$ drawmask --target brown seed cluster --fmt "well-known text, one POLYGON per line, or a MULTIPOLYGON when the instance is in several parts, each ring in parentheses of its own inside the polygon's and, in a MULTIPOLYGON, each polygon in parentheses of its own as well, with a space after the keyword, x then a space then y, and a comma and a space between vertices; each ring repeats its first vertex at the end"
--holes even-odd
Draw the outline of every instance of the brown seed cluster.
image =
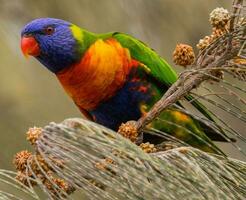
POLYGON ((212 28, 212 32, 211 37, 215 39, 216 39, 222 36, 226 33, 227 33, 227 30, 222 28, 223 29, 217 28, 212 28))
POLYGON ((59 178, 50 177, 50 180, 46 179, 45 178, 44 184, 46 187, 51 193, 53 198, 58 199, 59 196, 66 197, 66 195, 64 194, 59 194, 58 196, 57 192, 57 188, 54 187, 55 184, 58 188, 62 189, 65 193, 69 195, 70 194, 74 192, 74 187, 73 187, 64 180, 59 178))
POLYGON ((30 160, 32 156, 32 153, 31 153, 26 150, 25 150, 18 152, 14 157, 13 164, 14 164, 16 169, 20 171, 24 171, 26 169, 28 160, 30 160))
POLYGON ((225 29, 213 28, 212 30, 212 34, 210 36, 206 36, 202 39, 200 39, 198 44, 196 45, 198 49, 202 50, 209 46, 212 43, 217 39, 226 33, 227 33, 227 30, 225 29))
POLYGON ((195 58, 195 55, 192 47, 186 44, 178 44, 175 49, 173 53, 173 60, 175 64, 186 67, 186 66, 190 65, 194 62, 195 58))
POLYGON ((209 20, 212 26, 212 27, 219 28, 223 28, 227 25, 229 20, 230 20, 230 16, 228 10, 227 10, 223 8, 218 8, 214 9, 210 14, 210 16, 209 20))
POLYGON ((42 128, 34 127, 32 128, 31 128, 27 131, 26 136, 27 134, 27 141, 28 141, 32 144, 30 145, 34 145, 37 140, 40 136, 42 132, 42 128))
MULTIPOLYGON (((63 195, 66 194, 70 194, 76 189, 64 180, 57 177, 55 172, 51 166, 47 163, 42 155, 40 155, 38 151, 34 154, 25 150, 19 152, 14 156, 13 163, 17 171, 16 179, 27 186, 33 186, 37 184, 37 179, 42 182, 42 183, 49 191, 51 195, 55 200, 60 196, 57 193, 57 188, 63 191, 63 195)), ((36 149, 36 142, 42 134, 42 129, 34 127, 29 129, 27 133, 27 139, 36 149)), ((53 164, 62 169, 64 166, 64 162, 58 159, 54 158, 48 158, 51 162, 53 164)))
POLYGON ((214 40, 213 39, 211 36, 205 36, 204 38, 199 40, 198 44, 196 45, 198 49, 202 50, 209 46, 214 40))
POLYGON ((51 171, 50 167, 48 165, 44 160, 41 155, 37 154, 38 155, 34 155, 30 152, 26 151, 21 151, 16 154, 13 160, 13 164, 15 165, 16 170, 18 170, 16 179, 20 181, 25 184, 28 182, 27 179, 30 178, 34 179, 34 175, 36 175, 38 177, 44 177, 42 170, 47 173, 50 173, 51 171))
POLYGON ((126 123, 122 123, 119 128, 118 130, 118 134, 119 133, 124 137, 129 139, 133 142, 136 142, 137 140, 138 134, 135 121, 129 121, 126 123))
POLYGON ((140 148, 146 153, 153 153, 157 151, 157 150, 154 145, 155 144, 151 144, 148 142, 146 143, 142 143, 140 144, 140 148))
POLYGON ((206 36, 202 39, 200 39, 197 45, 197 49, 202 50, 209 46, 212 43, 217 39, 226 33, 227 33, 227 29, 229 20, 230 20, 230 16, 228 10, 227 10, 223 8, 216 8, 210 13, 210 17, 209 20, 213 28, 212 27, 212 31, 211 35, 207 36, 206 36))

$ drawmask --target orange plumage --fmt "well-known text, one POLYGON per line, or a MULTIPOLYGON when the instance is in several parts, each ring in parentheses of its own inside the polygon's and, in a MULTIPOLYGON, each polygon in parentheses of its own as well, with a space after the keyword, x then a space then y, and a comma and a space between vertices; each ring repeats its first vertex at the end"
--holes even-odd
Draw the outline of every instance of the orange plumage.
POLYGON ((136 61, 132 61, 129 54, 128 50, 122 47, 121 44, 114 39, 109 39, 104 41, 99 39, 92 45, 89 48, 85 53, 80 62, 56 74, 67 93, 71 96, 74 101, 79 107, 88 111, 96 108, 99 103, 108 99, 114 95, 116 91, 122 87, 124 83, 131 68, 136 61))

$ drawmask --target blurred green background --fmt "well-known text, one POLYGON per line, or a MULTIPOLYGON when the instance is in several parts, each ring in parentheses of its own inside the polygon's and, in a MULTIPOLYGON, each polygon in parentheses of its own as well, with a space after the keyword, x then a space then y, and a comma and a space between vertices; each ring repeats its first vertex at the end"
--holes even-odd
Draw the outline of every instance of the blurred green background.
MULTIPOLYGON (((29 127, 36 126, 43 126, 52 121, 59 122, 68 117, 80 117, 81 115, 73 103, 67 96, 54 76, 33 58, 27 60, 22 56, 19 45, 20 43, 20 32, 23 26, 28 22, 36 18, 45 17, 52 17, 64 19, 72 22, 91 31, 98 32, 102 32, 119 31, 129 33, 142 40, 154 49, 170 63, 172 64, 172 52, 176 44, 180 42, 187 43, 195 46, 199 39, 208 34, 211 30, 208 20, 208 15, 213 8, 220 7, 224 7, 230 9, 231 1, 225 0, 185 0, 77 0, 34 0, 0 0, 0 109, 0 168, 12 168, 12 158, 15 153, 20 150, 29 148, 28 144, 25 140, 25 133, 29 127)), ((180 72, 181 68, 175 68, 180 72)))

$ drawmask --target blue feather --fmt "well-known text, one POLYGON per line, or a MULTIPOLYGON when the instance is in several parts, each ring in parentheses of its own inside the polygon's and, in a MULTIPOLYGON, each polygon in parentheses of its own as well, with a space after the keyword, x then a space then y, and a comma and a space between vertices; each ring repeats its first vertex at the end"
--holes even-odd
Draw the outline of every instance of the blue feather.
POLYGON ((90 112, 96 122, 101 124, 116 131, 121 123, 126 122, 130 120, 135 120, 139 119, 142 115, 140 108, 141 104, 148 104, 152 101, 153 93, 151 90, 148 83, 143 79, 140 81, 135 82, 131 81, 133 77, 131 75, 128 80, 121 89, 117 91, 116 95, 111 98, 105 102, 101 103, 96 109, 90 112), (142 86, 150 88, 146 92, 138 90, 142 86))
POLYGON ((21 36, 33 36, 39 44, 41 51, 40 55, 36 57, 42 64, 52 72, 56 73, 78 61, 80 58, 76 49, 76 41, 73 36, 70 27, 72 24, 68 22, 59 19, 47 18, 41 18, 33 21, 26 25, 21 32, 21 36), (49 35, 45 34, 44 29, 49 26, 53 26, 55 30, 53 34, 49 35))

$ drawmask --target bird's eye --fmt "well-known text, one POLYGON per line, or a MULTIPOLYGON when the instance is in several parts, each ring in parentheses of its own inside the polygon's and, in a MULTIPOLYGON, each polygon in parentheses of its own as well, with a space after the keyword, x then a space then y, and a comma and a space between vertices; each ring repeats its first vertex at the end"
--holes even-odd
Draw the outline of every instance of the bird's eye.
POLYGON ((49 26, 44 29, 45 34, 50 35, 54 32, 55 29, 53 28, 55 27, 49 26))

